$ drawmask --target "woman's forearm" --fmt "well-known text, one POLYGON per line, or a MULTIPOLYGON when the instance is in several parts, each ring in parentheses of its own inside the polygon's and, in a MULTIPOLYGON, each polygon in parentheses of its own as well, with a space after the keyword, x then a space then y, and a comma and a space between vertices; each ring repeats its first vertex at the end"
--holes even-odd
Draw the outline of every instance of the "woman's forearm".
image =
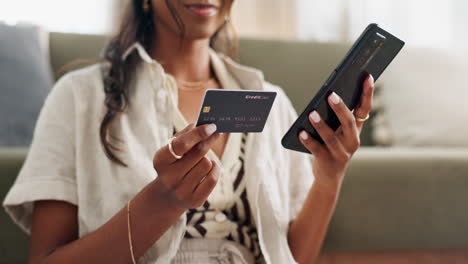
POLYGON ((294 258, 300 263, 313 263, 317 260, 334 210, 336 205, 341 184, 331 188, 323 188, 319 182, 315 182, 308 195, 302 209, 295 220, 291 224, 288 233, 288 241, 294 258))
MULTIPOLYGON (((127 220, 127 208, 125 207, 106 223, 95 231, 79 239, 58 248, 46 256, 32 256, 30 262, 31 263, 131 263, 131 255, 129 246, 127 220)), ((157 182, 153 182, 145 188, 132 200, 130 214, 133 250, 136 259, 143 255, 165 232, 170 226, 174 224, 184 211, 184 209, 176 209, 168 205, 167 200, 163 197, 155 197, 164 194, 163 186, 157 182)))
POLYGON ((128 223, 131 223, 132 242, 135 259, 141 257, 170 227, 174 225, 187 208, 197 208, 204 203, 216 185, 221 173, 221 166, 215 161, 209 159, 205 156, 219 138, 220 134, 216 133, 216 125, 210 124, 196 127, 190 125, 181 131, 166 145, 158 150, 153 159, 153 165, 158 177, 135 196, 131 201, 130 220, 128 222, 127 207, 121 210, 106 223, 95 231, 78 240, 76 235, 77 225, 76 221, 78 208, 53 210, 55 216, 35 210, 36 221, 33 220, 31 263, 131 263, 131 253, 129 243, 129 232, 128 223), (64 214, 68 215, 68 219, 60 223, 50 233, 45 227, 50 223, 50 219, 59 219, 64 214), (41 238, 52 238, 46 243, 42 243, 41 238), (174 152, 182 156, 175 155, 174 152))

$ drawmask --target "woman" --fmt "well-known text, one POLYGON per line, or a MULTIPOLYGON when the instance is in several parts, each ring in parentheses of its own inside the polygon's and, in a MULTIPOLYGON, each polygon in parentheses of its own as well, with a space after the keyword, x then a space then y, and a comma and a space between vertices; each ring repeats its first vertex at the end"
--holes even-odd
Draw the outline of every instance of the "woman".
POLYGON ((371 75, 365 82, 360 106, 352 114, 335 93, 327 99, 343 125, 335 134, 314 111, 309 120, 325 140, 325 145, 319 144, 305 132, 300 133, 301 142, 316 156, 312 165, 307 155, 283 149, 280 144, 281 137, 297 117, 288 99, 281 89, 263 81, 259 71, 238 65, 221 53, 214 52, 210 47, 230 51, 235 45, 229 43, 229 16, 233 0, 131 0, 120 29, 106 49, 106 61, 69 74, 57 83, 46 102, 37 125, 34 141, 18 179, 5 200, 6 209, 20 226, 31 233, 30 263, 199 263, 311 263, 317 259, 340 189, 349 160, 359 146, 359 133, 372 105, 373 81, 371 75), (217 134, 215 124, 193 127, 204 93, 207 88, 231 89, 274 90, 279 94, 262 134, 217 134))

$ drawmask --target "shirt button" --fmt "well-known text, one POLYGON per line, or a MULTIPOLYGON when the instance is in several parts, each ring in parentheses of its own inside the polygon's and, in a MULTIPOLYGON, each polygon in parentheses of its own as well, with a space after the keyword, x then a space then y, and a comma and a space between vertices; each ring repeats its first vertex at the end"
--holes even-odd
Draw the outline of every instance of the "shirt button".
POLYGON ((166 92, 162 90, 161 90, 157 92, 157 95, 158 99, 162 100, 165 99, 166 95, 166 92))
POLYGON ((216 222, 221 223, 226 221, 227 219, 226 215, 225 214, 220 212, 221 213, 216 214, 215 217, 216 222))

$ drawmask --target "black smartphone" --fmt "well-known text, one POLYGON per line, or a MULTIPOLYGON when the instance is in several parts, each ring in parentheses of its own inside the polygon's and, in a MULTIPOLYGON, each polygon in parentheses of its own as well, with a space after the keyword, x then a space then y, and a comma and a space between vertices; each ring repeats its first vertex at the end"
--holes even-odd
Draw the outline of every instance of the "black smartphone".
POLYGON ((309 132, 311 136, 323 144, 323 141, 310 123, 308 117, 311 112, 315 110, 319 113, 322 118, 334 131, 341 125, 336 115, 329 105, 327 99, 329 95, 333 92, 337 93, 348 107, 351 111, 356 107, 360 100, 364 81, 371 73, 376 81, 401 50, 405 44, 403 41, 381 28, 376 24, 370 24, 361 35, 351 48, 343 60, 325 82, 321 88, 282 139, 282 144, 285 148, 297 151, 310 153, 302 144, 298 138, 300 131, 305 130, 309 132))

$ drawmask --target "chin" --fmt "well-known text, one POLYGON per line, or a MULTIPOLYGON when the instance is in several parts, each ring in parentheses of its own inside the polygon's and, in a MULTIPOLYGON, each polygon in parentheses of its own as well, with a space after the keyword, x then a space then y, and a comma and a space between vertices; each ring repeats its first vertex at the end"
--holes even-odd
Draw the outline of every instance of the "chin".
POLYGON ((216 33, 217 29, 218 28, 212 27, 208 27, 204 26, 206 27, 188 27, 186 30, 186 38, 196 40, 209 39, 216 33))

